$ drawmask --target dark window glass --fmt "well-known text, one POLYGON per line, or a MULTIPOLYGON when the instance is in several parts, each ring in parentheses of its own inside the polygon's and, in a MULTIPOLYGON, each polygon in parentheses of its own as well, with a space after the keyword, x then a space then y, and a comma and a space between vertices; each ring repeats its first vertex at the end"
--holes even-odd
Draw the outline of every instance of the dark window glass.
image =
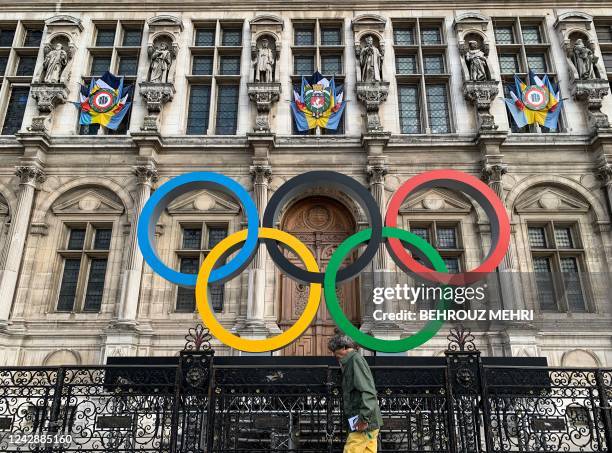
POLYGON ((226 227, 209 227, 208 236, 208 249, 212 249, 220 242, 227 237, 227 233, 228 231, 226 227))
POLYGON ((84 306, 84 311, 94 311, 96 312, 100 310, 104 288, 104 284, 107 266, 107 258, 96 258, 91 260, 86 294, 84 306))
POLYGON ((548 72, 545 54, 528 54, 527 57, 528 67, 536 73, 540 74, 548 72))
POLYGON ((223 310, 224 288, 223 284, 211 284, 209 287, 209 294, 210 302, 212 307, 215 312, 220 312, 223 310))
POLYGON ((612 26, 610 25, 599 25, 601 26, 596 26, 596 32, 599 42, 606 43, 612 43, 612 26))
POLYGON ((342 57, 339 55, 323 55, 321 58, 321 70, 323 74, 328 75, 337 75, 343 73, 342 61, 342 57))
POLYGON ((119 64, 119 75, 128 76, 134 76, 137 74, 138 66, 138 57, 134 56, 121 56, 119 64))
POLYGON ((13 87, 12 90, 11 95, 7 109, 2 131, 2 135, 14 135, 21 127, 22 122, 29 95, 29 87, 13 87))
POLYGON ((213 69, 213 56, 193 56, 192 75, 212 75, 213 69))
POLYGON ((0 47, 10 47, 12 46, 15 33, 15 29, 14 28, 12 29, 0 29, 0 47))
POLYGON ((523 42, 526 44, 537 44, 542 42, 541 32, 540 31, 540 27, 536 25, 523 25, 522 28, 523 42))
POLYGON ((94 249, 97 250, 110 250, 110 245, 112 234, 112 229, 108 228, 99 228, 95 230, 94 249))
POLYGON ((449 273, 458 273, 460 272, 459 259, 455 257, 444 257, 443 260, 447 268, 449 273))
POLYGON ((412 28, 394 28, 394 43, 397 45, 414 45, 414 33, 412 28))
POLYGON ((567 227, 555 227, 555 240, 557 248, 574 248, 573 240, 571 233, 571 228, 567 227))
POLYGON ((242 31, 241 29, 224 29, 222 36, 222 46, 241 46, 242 31))
POLYGON ((505 26, 501 27, 495 27, 495 30, 494 30, 496 42, 499 44, 513 44, 514 40, 513 27, 511 26, 505 26))
POLYGON ((582 287, 580 280, 579 269, 577 259, 574 257, 562 257, 560 261, 561 269, 569 310, 572 312, 582 312, 586 311, 586 307, 582 287))
POLYGON ((89 125, 80 125, 79 130, 79 135, 97 135, 100 128, 100 124, 91 124, 89 125))
POLYGON ((93 56, 90 74, 100 76, 109 70, 111 61, 111 56, 93 56))
POLYGON ((528 230, 529 243, 532 248, 546 248, 547 246, 545 228, 541 227, 529 227, 528 230))
POLYGON ((605 67, 607 72, 612 72, 612 53, 602 53, 602 55, 605 67))
POLYGON ((8 60, 8 56, 2 55, 0 55, 0 77, 1 77, 5 74, 8 60))
POLYGON ((436 85, 427 85, 426 89, 429 121, 429 125, 432 133, 450 133, 450 120, 448 98, 446 85, 438 84, 436 85))
POLYGON ((406 134, 421 133, 420 107, 419 102, 419 88, 415 85, 399 85, 399 110, 401 133, 406 134))
POLYGON ((314 29, 310 27, 310 28, 301 27, 295 29, 294 34, 294 41, 296 46, 309 46, 314 45, 314 29))
POLYGON ((425 73, 430 74, 440 74, 445 72, 444 63, 444 58, 440 55, 424 55, 423 59, 424 61, 425 73))
POLYGON ((396 55, 396 70, 398 74, 413 74, 418 73, 416 59, 415 55, 396 55))
POLYGON ((438 227, 437 230, 438 247, 442 249, 449 249, 457 248, 457 237, 456 228, 452 227, 438 227))
POLYGON ((122 45, 128 47, 140 47, 142 39, 142 29, 131 28, 129 29, 125 29, 124 31, 122 45))
POLYGON ((500 54, 499 59, 500 64, 501 72, 507 74, 512 74, 520 72, 519 62, 518 55, 514 54, 500 54))
POLYGON ((321 29, 321 45, 341 45, 341 32, 340 28, 331 28, 325 27, 321 29))
MULTIPOLYGON (((193 312, 195 309, 195 292, 193 288, 178 286, 176 310, 178 312, 193 312)), ((199 258, 182 258, 180 262, 180 272, 192 274, 197 274, 199 267, 199 258)))
POLYGON ((183 228, 183 235, 182 248, 185 249, 200 250, 202 237, 202 232, 201 228, 183 228))
POLYGON ((71 311, 74 309, 74 305, 80 268, 80 259, 66 259, 64 262, 64 267, 57 308, 58 311, 71 311))
POLYGON ((222 56, 220 59, 220 75, 240 75, 240 56, 222 56))
POLYGON ((68 245, 67 250, 83 250, 86 233, 86 229, 76 228, 71 228, 68 241, 68 245))
POLYGON ((101 47, 111 47, 114 45, 115 33, 115 28, 108 28, 104 29, 98 29, 97 33, 96 42, 96 46, 101 47))
POLYGON ((429 232, 429 228, 423 227, 413 227, 415 228, 411 228, 411 232, 417 236, 428 242, 430 242, 429 232))
POLYGON ((294 56, 294 73, 297 75, 311 75, 314 71, 314 57, 312 56, 296 55, 298 56, 294 56))
POLYGON ((421 40, 422 44, 426 45, 430 45, 441 44, 441 33, 439 27, 433 28, 421 28, 421 40))
POLYGON ((187 134, 192 135, 205 135, 207 132, 209 119, 210 97, 210 85, 192 85, 190 91, 189 108, 187 130, 187 134))
POLYGON ((24 43, 24 47, 39 47, 41 43, 43 31, 42 29, 27 29, 25 34, 24 43))
POLYGON ((16 73, 17 76, 33 76, 37 58, 36 56, 20 56, 18 65, 16 73))
POLYGON ((214 46, 215 42, 215 30, 210 28, 196 28, 195 46, 214 46))
POLYGON ((238 99, 239 87, 235 85, 220 85, 218 91, 217 107, 216 128, 216 134, 221 135, 231 135, 236 134, 238 106, 238 99))
POLYGON ((543 310, 557 310, 558 308, 555 300, 555 296, 553 280, 551 269, 550 259, 546 257, 534 257, 533 260, 538 297, 540 304, 540 308, 543 310))

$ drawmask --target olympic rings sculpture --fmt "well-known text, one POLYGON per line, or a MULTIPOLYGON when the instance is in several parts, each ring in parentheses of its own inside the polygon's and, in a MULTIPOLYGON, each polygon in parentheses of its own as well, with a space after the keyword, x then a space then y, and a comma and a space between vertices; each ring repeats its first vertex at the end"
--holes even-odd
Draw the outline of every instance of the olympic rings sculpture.
MULTIPOLYGON (((404 182, 390 200, 384 223, 377 203, 369 191, 353 178, 333 171, 315 171, 304 173, 289 180, 276 190, 266 206, 260 228, 257 207, 246 190, 231 178, 214 172, 192 172, 172 178, 157 189, 143 207, 138 224, 138 243, 145 260, 157 274, 169 281, 182 286, 195 287, 197 309, 212 334, 223 343, 238 350, 249 352, 265 352, 281 349, 297 339, 308 327, 316 315, 323 292, 328 310, 340 329, 365 348, 385 352, 402 352, 421 345, 433 337, 442 326, 443 321, 430 321, 417 334, 398 340, 378 339, 361 331, 351 324, 342 311, 336 295, 336 284, 357 277, 372 260, 385 239, 388 251, 399 268, 433 282, 456 285, 473 283, 494 270, 504 257, 510 242, 510 223, 504 204, 489 187, 477 178, 459 171, 444 169, 422 173, 404 182), (226 330, 217 320, 209 305, 207 291, 209 283, 225 282, 242 272, 248 266, 257 250, 261 239, 265 244, 272 260, 285 274, 297 281, 311 285, 308 302, 301 316, 292 327, 275 337, 264 339, 248 339, 237 336, 226 330), (491 224, 491 248, 483 263, 475 269, 462 273, 450 274, 437 250, 415 234, 397 228, 400 206, 411 193, 431 187, 442 187, 464 192, 477 202, 488 216, 491 224), (247 229, 232 234, 217 244, 205 258, 197 275, 178 272, 167 266, 157 255, 154 245, 155 227, 161 214, 171 201, 187 192, 201 189, 219 190, 237 198, 242 205, 246 216, 247 229), (290 234, 274 228, 284 204, 301 191, 320 186, 332 187, 350 195, 365 212, 371 227, 351 236, 341 243, 333 254, 324 273, 320 272, 315 259, 307 246, 290 234), (286 258, 279 247, 279 242, 292 249, 303 262, 306 269, 298 267, 286 258), (365 243, 365 248, 355 261, 341 269, 342 262, 352 249, 365 243), (411 254, 427 259, 431 268, 417 262, 411 254), (237 251, 232 259, 220 266, 216 264, 237 251)), ((440 300, 436 309, 443 310, 448 309, 449 301, 440 300)))

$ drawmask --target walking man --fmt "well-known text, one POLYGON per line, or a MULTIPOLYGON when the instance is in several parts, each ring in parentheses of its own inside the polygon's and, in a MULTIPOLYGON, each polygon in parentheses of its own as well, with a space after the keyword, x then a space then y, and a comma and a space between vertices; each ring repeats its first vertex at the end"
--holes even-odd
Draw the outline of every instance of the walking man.
POLYGON ((338 330, 328 343, 328 348, 334 355, 339 362, 342 370, 342 382, 344 413, 350 431, 344 449, 343 453, 377 453, 377 439, 379 430, 382 425, 382 418, 378 402, 373 376, 367 363, 363 357, 358 351, 359 347, 352 339, 338 330))

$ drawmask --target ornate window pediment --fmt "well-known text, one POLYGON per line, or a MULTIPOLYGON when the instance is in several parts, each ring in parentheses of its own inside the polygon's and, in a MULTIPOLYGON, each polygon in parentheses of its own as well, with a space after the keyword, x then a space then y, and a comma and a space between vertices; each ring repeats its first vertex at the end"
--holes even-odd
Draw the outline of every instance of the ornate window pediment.
POLYGON ((473 208, 471 204, 465 200, 460 199, 450 192, 437 189, 431 189, 409 198, 402 206, 400 210, 401 213, 418 212, 424 212, 439 211, 445 213, 457 213, 468 214, 473 208))
POLYGON ((538 191, 518 202, 515 209, 519 213, 539 213, 543 211, 552 211, 562 213, 586 213, 589 209, 589 205, 585 202, 559 189, 548 188, 538 191))
POLYGON ((171 214, 178 214, 200 212, 237 215, 241 209, 239 205, 231 201, 225 199, 218 195, 208 191, 199 191, 186 197, 177 199, 168 206, 168 212, 171 214))
POLYGON ((125 211, 122 205, 96 190, 91 189, 82 191, 62 202, 55 204, 52 209, 53 213, 57 215, 83 215, 89 213, 113 215, 120 215, 125 211))

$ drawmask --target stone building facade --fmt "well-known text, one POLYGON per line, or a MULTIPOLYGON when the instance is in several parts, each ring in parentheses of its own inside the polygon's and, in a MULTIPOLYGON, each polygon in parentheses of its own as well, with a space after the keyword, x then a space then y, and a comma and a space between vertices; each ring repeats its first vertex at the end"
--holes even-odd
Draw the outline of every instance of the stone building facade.
MULTIPOLYGON (((425 170, 450 167, 481 177, 502 197, 512 221, 512 243, 500 272, 514 272, 519 280, 504 301, 505 307, 531 309, 537 314, 531 324, 506 323, 475 331, 480 349, 491 356, 546 356, 552 365, 612 366, 612 305, 609 282, 612 259, 612 130, 607 119, 612 113, 612 9, 607 1, 568 1, 524 2, 361 2, 170 2, 60 2, 0 1, 3 13, 0 25, 0 251, 0 365, 99 364, 116 355, 174 355, 181 347, 184 333, 197 322, 192 292, 163 280, 144 263, 134 237, 140 211, 155 187, 179 173, 210 170, 224 173, 249 188, 262 211, 270 195, 287 179, 309 170, 328 169, 346 173, 370 188, 382 207, 402 181, 425 170), (512 128, 503 98, 514 73, 527 74, 528 67, 558 83, 565 101, 558 133, 538 127, 512 128), (290 109, 294 86, 316 70, 343 84, 347 105, 339 132, 296 133, 290 109), (78 87, 109 69, 135 85, 134 102, 123 127, 116 131, 78 125, 78 87), (364 80, 358 57, 369 35, 382 58, 379 80, 364 80), (264 36, 274 56, 270 80, 258 79, 255 62, 264 36), (475 81, 467 58, 472 40, 486 58, 487 76, 475 81), (573 53, 578 38, 591 50, 592 74, 582 77, 573 53)), ((307 290, 279 273, 272 262, 259 255, 247 272, 210 293, 218 316, 225 326, 247 336, 271 336, 294 321, 307 290)), ((434 243, 452 270, 473 269, 487 253, 490 239, 488 218, 464 195, 434 188, 407 200, 401 212, 402 225, 434 243)), ((174 268, 193 273, 210 248, 226 235, 244 227, 241 205, 221 193, 200 191, 176 199, 162 216, 156 231, 158 254, 174 268)), ((281 214, 281 226, 308 242, 322 265, 341 239, 368 224, 350 196, 323 188, 299 195, 281 214)), ((323 307, 311 329, 286 354, 320 354, 333 326, 323 307)), ((365 329, 376 329, 360 316, 358 280, 341 286, 345 311, 365 329)), ((435 355, 445 348, 442 335, 410 354, 435 355)), ((390 267, 384 254, 372 266, 390 267)), ((411 333, 399 325, 392 335, 403 336, 411 333)), ((233 353, 216 344, 219 355, 233 353)))

